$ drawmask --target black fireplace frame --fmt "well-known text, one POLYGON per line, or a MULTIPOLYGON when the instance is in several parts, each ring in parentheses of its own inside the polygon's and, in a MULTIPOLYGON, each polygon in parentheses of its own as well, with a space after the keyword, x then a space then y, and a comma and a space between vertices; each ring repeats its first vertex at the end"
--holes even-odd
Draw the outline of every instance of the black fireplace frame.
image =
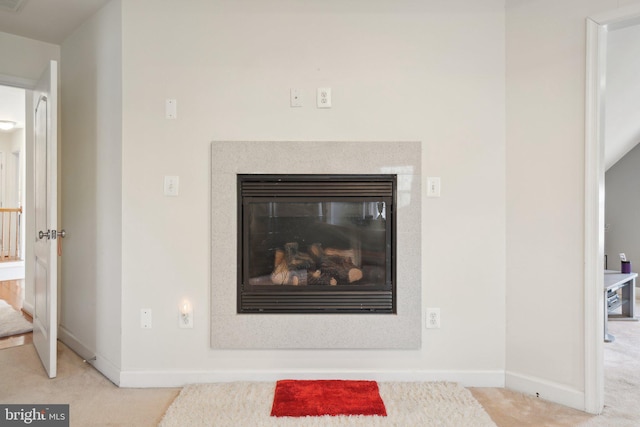
POLYGON ((397 179, 396 174, 283 174, 279 175, 267 174, 237 174, 238 243, 237 256, 238 265, 237 284, 237 314, 248 314, 287 313, 294 314, 397 314, 396 269, 396 235, 397 179), (354 285, 320 286, 309 286, 269 285, 255 286, 248 284, 248 268, 243 262, 243 257, 248 257, 248 237, 244 231, 247 226, 244 212, 245 204, 256 200, 297 201, 303 200, 326 201, 344 200, 367 201, 382 199, 386 200, 386 233, 385 282, 383 286, 354 285))

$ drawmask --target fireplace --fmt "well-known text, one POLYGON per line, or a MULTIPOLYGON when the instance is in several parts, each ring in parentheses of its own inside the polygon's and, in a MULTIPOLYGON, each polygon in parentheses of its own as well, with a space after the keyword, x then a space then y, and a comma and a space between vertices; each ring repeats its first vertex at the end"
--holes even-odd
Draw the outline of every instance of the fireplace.
POLYGON ((274 175, 238 174, 237 178, 238 212, 238 260, 237 313, 370 313, 396 314, 395 248, 396 222, 395 218, 397 175, 274 175))
MULTIPOLYGON (((422 151, 420 142, 392 141, 214 141, 211 146, 210 247, 210 344, 216 349, 420 349, 423 332, 422 223, 422 151), (300 313, 238 310, 238 284, 242 274, 239 247, 243 245, 239 232, 243 218, 238 211, 243 209, 239 199, 239 175, 252 176, 256 178, 297 176, 310 178, 324 176, 331 179, 348 176, 395 178, 395 192, 385 214, 391 231, 390 249, 391 253, 390 276, 392 283, 394 314, 371 311, 354 312, 330 311, 300 313)), ((311 288, 315 291, 337 292, 338 286, 303 286, 279 285, 281 290, 304 292, 311 288)), ((254 286, 246 291, 266 293, 270 289, 254 286)), ((312 196, 322 197, 314 182, 312 196)), ((273 271, 267 268, 260 276, 270 276, 273 271)), ((302 244, 298 243, 298 251, 306 252, 302 244)), ((371 219, 378 217, 372 207, 371 219)), ((262 259, 272 259, 267 253, 262 259)), ((371 197, 377 201, 380 195, 371 197)))

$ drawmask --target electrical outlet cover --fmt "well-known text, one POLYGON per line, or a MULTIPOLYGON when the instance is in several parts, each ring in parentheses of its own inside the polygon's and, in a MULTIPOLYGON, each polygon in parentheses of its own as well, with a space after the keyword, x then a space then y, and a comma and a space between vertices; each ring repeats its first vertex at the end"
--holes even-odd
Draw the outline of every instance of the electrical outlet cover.
POLYGON ((426 327, 429 329, 436 329, 441 327, 440 319, 440 308, 426 308, 426 327))
POLYGON ((192 329, 193 327, 193 312, 194 311, 190 310, 186 313, 179 312, 178 322, 179 328, 184 329, 192 329))
POLYGON ((325 87, 323 88, 317 88, 317 108, 332 108, 332 101, 331 88, 325 87))

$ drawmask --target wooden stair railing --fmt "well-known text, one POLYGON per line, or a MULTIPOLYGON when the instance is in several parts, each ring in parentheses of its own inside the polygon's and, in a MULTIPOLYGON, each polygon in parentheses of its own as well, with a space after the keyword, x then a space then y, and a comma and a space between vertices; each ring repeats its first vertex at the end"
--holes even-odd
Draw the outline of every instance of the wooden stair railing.
POLYGON ((20 231, 22 207, 16 208, 0 208, 0 262, 19 260, 20 258, 20 231))

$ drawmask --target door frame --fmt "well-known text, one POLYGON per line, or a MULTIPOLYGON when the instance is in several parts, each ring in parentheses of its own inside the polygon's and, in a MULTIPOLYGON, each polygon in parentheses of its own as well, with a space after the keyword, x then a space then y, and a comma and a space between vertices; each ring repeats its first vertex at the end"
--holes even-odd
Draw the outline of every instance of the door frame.
POLYGON ((604 406, 604 239, 604 204, 605 200, 604 187, 604 151, 607 33, 612 30, 640 24, 640 6, 635 5, 616 9, 612 11, 588 17, 586 21, 586 87, 585 110, 585 197, 584 287, 584 354, 585 368, 584 389, 585 411, 596 414, 601 413, 604 406))

